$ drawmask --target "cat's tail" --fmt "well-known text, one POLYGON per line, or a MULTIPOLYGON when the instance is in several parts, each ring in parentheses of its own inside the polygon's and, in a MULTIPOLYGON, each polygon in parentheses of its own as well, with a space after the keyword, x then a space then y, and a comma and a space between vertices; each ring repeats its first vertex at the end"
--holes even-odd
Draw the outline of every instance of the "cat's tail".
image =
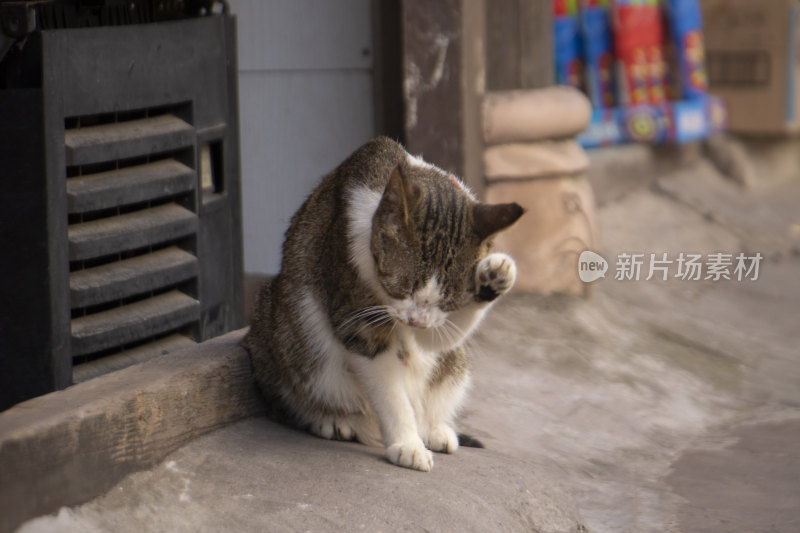
POLYGON ((460 447, 485 448, 484 444, 479 440, 469 435, 458 433, 458 442, 460 447))

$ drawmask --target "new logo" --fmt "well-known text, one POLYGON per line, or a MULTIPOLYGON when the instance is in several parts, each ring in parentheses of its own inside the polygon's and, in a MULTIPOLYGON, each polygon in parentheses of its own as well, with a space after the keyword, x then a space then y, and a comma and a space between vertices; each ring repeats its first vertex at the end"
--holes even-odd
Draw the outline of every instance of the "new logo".
POLYGON ((608 269, 608 262, 600 255, 592 251, 586 250, 580 254, 578 262, 578 273, 580 280, 586 283, 592 282, 600 278, 605 278, 605 274, 608 269))

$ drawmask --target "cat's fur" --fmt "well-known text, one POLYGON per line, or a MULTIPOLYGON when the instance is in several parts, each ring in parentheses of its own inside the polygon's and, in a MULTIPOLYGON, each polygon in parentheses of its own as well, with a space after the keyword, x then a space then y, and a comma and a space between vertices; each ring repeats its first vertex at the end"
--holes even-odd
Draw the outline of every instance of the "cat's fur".
POLYGON ((523 211, 517 204, 488 205, 478 202, 457 178, 408 154, 397 142, 379 137, 362 146, 330 174, 325 177, 293 217, 285 239, 281 272, 262 287, 250 332, 242 342, 250 352, 257 382, 277 416, 326 438, 355 439, 368 444, 385 446, 387 458, 394 464, 426 471, 434 465, 430 450, 452 453, 459 446, 453 423, 469 382, 469 370, 462 344, 497 296, 509 290, 516 276, 516 267, 509 255, 490 253, 492 236, 514 223, 523 211))

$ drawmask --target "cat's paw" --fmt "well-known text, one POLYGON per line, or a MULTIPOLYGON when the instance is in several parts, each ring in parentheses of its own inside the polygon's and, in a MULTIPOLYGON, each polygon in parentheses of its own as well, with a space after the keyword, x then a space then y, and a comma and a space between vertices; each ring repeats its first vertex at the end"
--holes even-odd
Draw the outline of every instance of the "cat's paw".
POLYGON ((328 439, 342 440, 347 441, 354 440, 355 434, 351 426, 346 421, 330 417, 325 417, 313 422, 309 428, 312 433, 323 438, 328 439))
POLYGON ((388 460, 395 465, 427 472, 431 470, 433 466, 433 455, 424 445, 420 438, 415 441, 396 444, 387 447, 385 455, 388 460))
POLYGON ((431 429, 431 430, 426 440, 426 444, 429 449, 437 452, 450 453, 454 453, 459 447, 458 436, 454 429, 447 425, 441 424, 431 429))
POLYGON ((480 261, 476 269, 475 278, 477 290, 476 297, 478 301, 489 302, 504 294, 510 290, 516 279, 516 266, 514 260, 508 255, 501 253, 492 253, 480 261))

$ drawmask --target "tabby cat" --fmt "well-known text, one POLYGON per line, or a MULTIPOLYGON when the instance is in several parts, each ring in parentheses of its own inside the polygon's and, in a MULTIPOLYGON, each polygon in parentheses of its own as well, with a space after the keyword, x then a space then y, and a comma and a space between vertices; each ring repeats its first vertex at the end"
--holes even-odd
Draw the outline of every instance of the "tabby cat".
POLYGON ((492 236, 514 223, 524 211, 517 203, 490 205, 478 202, 457 178, 407 153, 400 144, 382 136, 365 144, 322 180, 292 219, 284 241, 281 272, 262 287, 250 331, 242 342, 251 355, 256 380, 276 416, 326 438, 360 441, 372 445, 384 445, 387 460, 398 465, 428 472, 433 467, 432 451, 453 453, 459 444, 453 421, 469 384, 469 371, 463 343, 497 297, 509 290, 516 279, 516 265, 510 256, 491 252, 492 236))

